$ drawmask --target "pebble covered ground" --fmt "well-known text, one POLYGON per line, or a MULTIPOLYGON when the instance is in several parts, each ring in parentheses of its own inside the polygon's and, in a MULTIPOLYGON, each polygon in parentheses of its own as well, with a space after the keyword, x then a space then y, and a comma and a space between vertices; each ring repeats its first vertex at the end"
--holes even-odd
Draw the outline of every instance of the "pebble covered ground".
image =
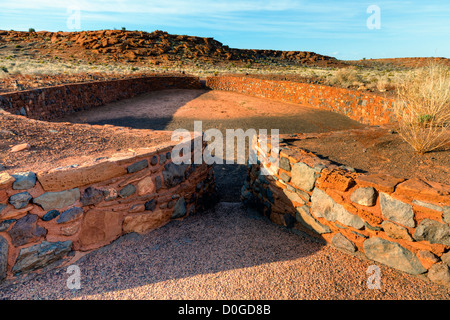
POLYGON ((87 254, 77 260, 63 266, 9 280, 0 285, 0 299, 102 299, 113 300, 128 299, 211 299, 219 300, 238 299, 252 300, 331 299, 450 299, 450 289, 430 282, 425 277, 409 275, 365 259, 347 254, 319 243, 285 228, 277 226, 251 210, 245 210, 240 203, 221 202, 214 209, 189 217, 182 221, 173 221, 161 228, 143 235, 129 234, 100 249, 87 254), (381 289, 368 289, 367 280, 370 275, 365 272, 372 265, 378 265, 381 271, 381 289), (66 272, 69 264, 76 264, 80 269, 81 289, 68 289, 67 283, 72 274, 66 272))

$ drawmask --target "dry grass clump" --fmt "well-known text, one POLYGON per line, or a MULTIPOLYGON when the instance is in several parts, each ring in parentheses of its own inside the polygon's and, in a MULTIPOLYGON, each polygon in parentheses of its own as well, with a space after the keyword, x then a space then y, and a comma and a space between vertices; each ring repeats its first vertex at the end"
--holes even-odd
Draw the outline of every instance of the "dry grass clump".
POLYGON ((335 72, 327 81, 329 85, 338 86, 346 88, 362 86, 364 84, 363 79, 360 73, 356 70, 352 68, 342 68, 335 72))
POLYGON ((417 152, 422 154, 436 149, 450 143, 450 68, 444 65, 436 63, 432 63, 414 71, 397 84, 398 101, 394 104, 394 112, 398 119, 399 133, 417 152))

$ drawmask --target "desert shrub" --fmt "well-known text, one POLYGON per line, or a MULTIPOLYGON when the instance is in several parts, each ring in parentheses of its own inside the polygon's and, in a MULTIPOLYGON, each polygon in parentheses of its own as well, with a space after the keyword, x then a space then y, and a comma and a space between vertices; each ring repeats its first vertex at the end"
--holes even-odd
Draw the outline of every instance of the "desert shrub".
POLYGON ((28 32, 31 33, 35 33, 36 32, 34 28, 29 28, 28 32))
POLYGON ((434 63, 413 71, 404 77, 397 85, 398 100, 394 104, 394 112, 397 118, 399 127, 399 132, 403 139, 411 145, 417 152, 422 154, 436 149, 445 145, 450 142, 450 68, 440 64, 434 63))
POLYGON ((343 68, 335 72, 333 76, 328 79, 328 84, 342 87, 347 88, 354 86, 359 86, 363 84, 362 78, 358 71, 352 68, 343 68))

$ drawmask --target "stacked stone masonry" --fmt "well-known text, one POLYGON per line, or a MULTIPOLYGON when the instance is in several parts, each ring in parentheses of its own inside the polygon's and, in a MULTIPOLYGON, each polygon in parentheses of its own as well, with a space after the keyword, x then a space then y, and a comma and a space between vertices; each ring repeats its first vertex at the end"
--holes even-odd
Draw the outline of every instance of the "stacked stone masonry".
MULTIPOLYGON (((151 148, 143 148, 127 154, 117 154, 110 157, 102 157, 86 162, 40 172, 0 173, 0 282, 8 277, 33 271, 55 264, 60 264, 80 252, 90 251, 108 244, 124 234, 133 232, 144 233, 162 226, 171 220, 184 218, 208 207, 217 200, 212 166, 205 164, 175 164, 171 157, 175 142, 167 142, 151 148)), ((72 113, 151 91, 170 89, 200 89, 201 85, 198 77, 165 75, 64 85, 39 89, 15 92, 0 95, 0 108, 8 112, 40 120, 51 120, 72 113)))
POLYGON ((287 81, 276 81, 252 78, 251 76, 218 76, 207 78, 207 86, 216 90, 232 91, 275 100, 306 105, 335 112, 346 116, 361 123, 375 125, 387 124, 394 121, 394 116, 392 112, 393 98, 386 95, 381 95, 360 91, 314 84, 302 83, 287 81))
POLYGON ((249 164, 247 180, 242 188, 241 199, 247 205, 254 206, 276 224, 295 229, 350 253, 361 252, 369 259, 410 274, 427 274, 431 281, 450 286, 450 186, 417 179, 404 180, 387 175, 357 173, 354 169, 332 163, 302 149, 294 150, 286 144, 280 144, 279 150, 271 150, 270 144, 261 144, 261 140, 255 139, 252 144, 257 156, 257 164, 249 164))
POLYGON ((33 119, 40 120, 53 120, 69 114, 99 106, 115 101, 128 98, 151 91, 171 89, 200 89, 201 85, 198 77, 186 76, 171 76, 154 76, 105 81, 96 81, 83 83, 71 84, 57 86, 31 90, 13 92, 0 95, 0 108, 10 113, 26 116, 33 119))
POLYGON ((102 158, 78 165, 54 169, 44 172, 19 172, 15 174, 0 173, 0 281, 9 276, 33 271, 78 252, 93 250, 108 244, 122 235, 132 232, 144 233, 162 226, 171 220, 183 218, 207 207, 214 202, 215 192, 214 178, 212 167, 206 164, 175 164, 170 157, 174 145, 169 144, 158 148, 137 150, 134 154, 117 154, 110 158, 102 158))

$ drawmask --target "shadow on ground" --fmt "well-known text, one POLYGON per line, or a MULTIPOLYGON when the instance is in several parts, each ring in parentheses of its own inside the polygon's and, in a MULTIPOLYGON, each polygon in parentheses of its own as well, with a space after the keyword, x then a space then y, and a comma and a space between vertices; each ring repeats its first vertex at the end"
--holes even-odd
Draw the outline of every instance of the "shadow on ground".
MULTIPOLYGON (((232 270, 238 270, 271 263, 296 259, 312 254, 321 248, 322 244, 275 225, 253 210, 245 210, 240 203, 221 202, 213 209, 190 216, 182 221, 173 221, 162 227, 144 235, 134 233, 123 236, 109 245, 91 252, 75 262, 81 272, 81 290, 68 290, 67 281, 70 275, 66 273, 66 268, 59 268, 36 274, 26 275, 14 284, 5 283, 0 289, 0 299, 56 299, 81 297, 142 287, 163 287, 167 281, 194 278, 202 275, 211 276, 232 270)), ((170 296, 170 292, 148 292, 148 297, 170 296)), ((214 293, 202 292, 205 298, 214 298, 214 293)))

